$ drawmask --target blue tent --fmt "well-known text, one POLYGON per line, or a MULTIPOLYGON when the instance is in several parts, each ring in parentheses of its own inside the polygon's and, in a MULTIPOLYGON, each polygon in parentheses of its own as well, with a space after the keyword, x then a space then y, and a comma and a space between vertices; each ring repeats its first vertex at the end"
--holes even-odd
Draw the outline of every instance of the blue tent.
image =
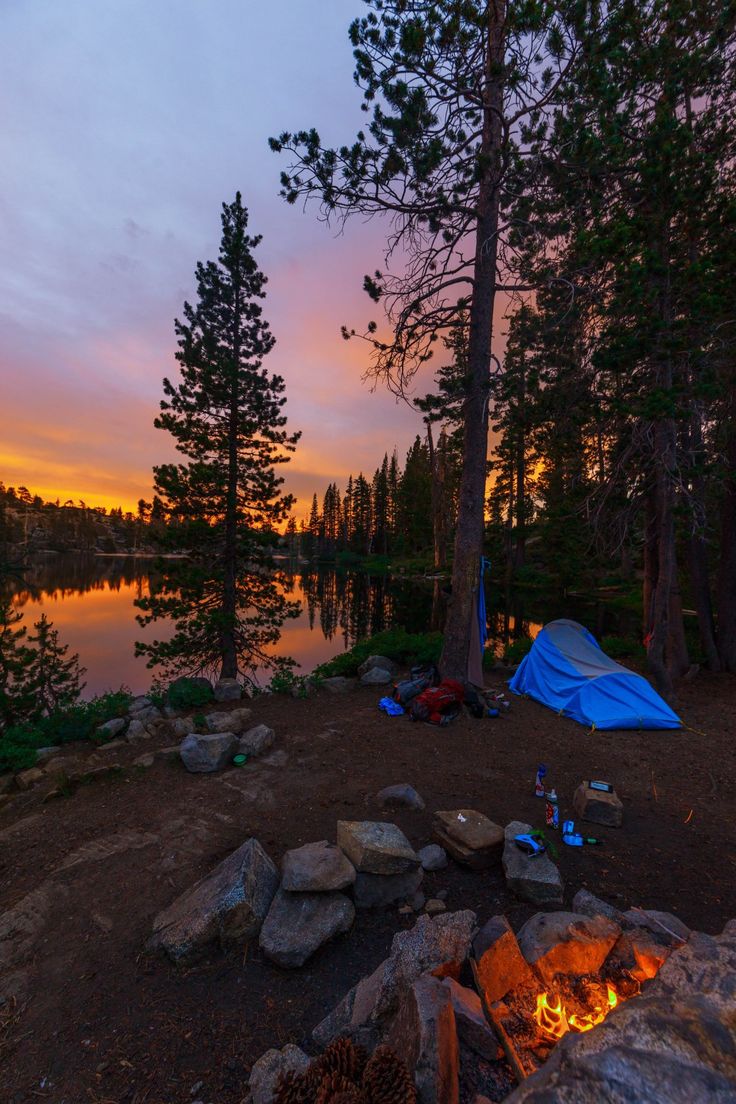
POLYGON ((562 619, 551 622, 541 630, 510 683, 511 690, 519 694, 525 694, 580 723, 600 729, 671 729, 680 727, 681 721, 644 678, 615 662, 604 654, 594 637, 577 622, 562 619))

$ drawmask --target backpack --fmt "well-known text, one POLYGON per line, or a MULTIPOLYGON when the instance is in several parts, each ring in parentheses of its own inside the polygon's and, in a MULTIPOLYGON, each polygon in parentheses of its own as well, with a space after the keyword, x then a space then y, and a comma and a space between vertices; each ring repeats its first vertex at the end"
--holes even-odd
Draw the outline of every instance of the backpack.
POLYGON ((416 721, 422 721, 437 725, 446 725, 459 714, 464 698, 464 689, 461 683, 452 679, 444 679, 438 686, 425 689, 413 700, 409 713, 411 720, 416 721))
POLYGON ((424 676, 399 681, 395 686, 393 697, 394 701, 404 706, 408 706, 419 694, 431 685, 430 677, 424 676))

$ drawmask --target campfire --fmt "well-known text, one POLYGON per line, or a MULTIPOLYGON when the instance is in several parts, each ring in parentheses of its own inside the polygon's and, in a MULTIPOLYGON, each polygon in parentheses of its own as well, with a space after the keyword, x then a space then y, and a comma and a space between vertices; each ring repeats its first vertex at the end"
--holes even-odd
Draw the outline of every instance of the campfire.
POLYGON ((534 1018, 543 1033, 556 1041, 560 1039, 569 1031, 581 1033, 588 1031, 604 1020, 606 1016, 619 1002, 618 996, 612 985, 607 985, 606 1003, 595 1005, 591 1012, 580 1014, 569 1012, 560 997, 552 998, 545 992, 537 995, 537 1005, 534 1018))

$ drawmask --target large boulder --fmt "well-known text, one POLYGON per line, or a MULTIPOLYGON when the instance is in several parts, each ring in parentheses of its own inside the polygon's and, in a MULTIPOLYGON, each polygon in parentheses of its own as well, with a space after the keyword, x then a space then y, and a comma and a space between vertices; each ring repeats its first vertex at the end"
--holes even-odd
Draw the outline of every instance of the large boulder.
POLYGON ((383 686, 391 684, 392 677, 389 671, 379 667, 374 667, 361 676, 360 682, 364 686, 383 686))
POLYGON ((388 673, 389 679, 397 674, 399 669, 397 664, 388 657, 377 655, 370 655, 358 668, 358 675, 362 677, 371 671, 376 669, 383 670, 388 673))
POLYGON ((277 1083, 282 1076, 289 1073, 300 1074, 306 1070, 310 1062, 309 1057, 298 1047, 292 1044, 287 1044, 280 1050, 270 1049, 252 1065, 248 1083, 251 1104, 272 1104, 277 1083))
POLYGON ((177 963, 186 963, 196 960, 212 942, 218 942, 224 947, 234 943, 244 943, 257 935, 268 912, 279 883, 278 870, 256 839, 251 838, 156 917, 153 924, 153 934, 148 944, 150 950, 162 949, 177 963))
POLYGON ((466 809, 457 809, 449 811, 436 811, 434 818, 433 827, 435 838, 455 860, 476 870, 485 869, 501 862, 504 845, 504 829, 476 810, 466 809))
POLYGON ((332 676, 322 680, 320 684, 323 689, 332 694, 344 694, 356 689, 358 684, 356 679, 342 676, 332 676))
POLYGON ((517 935, 518 945, 527 963, 535 968, 548 988, 554 988, 556 974, 593 974, 598 972, 621 935, 621 927, 603 916, 590 917, 566 912, 536 913, 525 923, 517 935))
POLYGON ((407 808, 422 811, 425 807, 425 803, 416 789, 407 783, 402 783, 386 787, 377 793, 377 799, 380 806, 386 809, 396 809, 407 808))
POLYGON ((401 997, 398 1011, 387 1039, 388 1044, 404 1058, 415 1081, 419 1104, 459 1104, 459 1045, 451 992, 438 978, 423 975, 413 983, 401 997))
POLYGON ((353 897, 357 908, 385 907, 396 902, 410 900, 416 893, 423 879, 424 871, 419 867, 398 874, 388 875, 357 872, 353 889, 353 897))
POLYGON ((359 872, 378 874, 400 874, 419 866, 420 862, 407 838, 395 824, 385 822, 357 821, 337 821, 337 843, 359 872))
POLYGON ((188 771, 196 773, 206 773, 213 772, 223 769, 231 763, 237 739, 234 733, 226 732, 214 734, 202 734, 192 733, 183 740, 180 746, 180 753, 182 761, 188 771))
POLYGON ((322 893, 291 893, 278 889, 260 932, 259 944, 266 956, 280 966, 287 968, 298 968, 320 947, 337 934, 348 931, 354 921, 355 911, 353 904, 346 896, 338 892, 322 893))
POLYGON ((214 684, 214 698, 216 702, 221 703, 240 700, 243 693, 243 685, 234 678, 222 678, 214 684))
POLYGON ((323 839, 286 852, 282 861, 282 889, 289 892, 324 892, 341 890, 353 884, 356 878, 356 871, 352 864, 338 847, 323 839))
POLYGON ((245 732, 238 740, 237 753, 246 754, 252 757, 256 757, 262 754, 272 746, 275 740, 274 730, 264 724, 260 724, 245 732))
POLYGON ((313 1038, 322 1048, 339 1035, 345 1034, 370 1047, 375 1046, 385 1034, 402 996, 422 974, 432 972, 436 975, 458 977, 469 952, 476 924, 476 914, 469 910, 432 917, 422 915, 411 930, 399 932, 394 936, 389 957, 380 964, 375 971, 352 988, 330 1014, 314 1029, 313 1038))
POLYGON ((507 884, 510 890, 523 900, 538 905, 562 904, 563 896, 563 883, 558 869, 546 853, 532 857, 524 853, 514 842, 514 837, 532 832, 531 825, 522 822, 514 821, 506 826, 502 863, 507 884))
POLYGON ((96 731, 96 738, 101 740, 108 741, 112 740, 121 735, 126 729, 128 722, 126 718, 117 717, 110 720, 99 726, 96 731))
POLYGON ((226 732, 241 733, 247 725, 253 711, 247 707, 240 707, 234 710, 214 712, 205 715, 206 726, 209 733, 226 732))

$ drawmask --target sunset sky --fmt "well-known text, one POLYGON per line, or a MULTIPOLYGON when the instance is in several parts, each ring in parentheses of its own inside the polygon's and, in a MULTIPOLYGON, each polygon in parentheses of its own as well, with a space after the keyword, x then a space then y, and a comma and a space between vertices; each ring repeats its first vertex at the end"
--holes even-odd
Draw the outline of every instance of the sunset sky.
POLYGON ((340 323, 362 326, 377 310, 362 291, 362 275, 381 264, 382 226, 355 222, 343 236, 319 223, 316 209, 289 208, 278 196, 278 177, 286 162, 269 151, 266 138, 287 129, 316 125, 327 141, 349 140, 363 121, 346 30, 361 8, 358 0, 104 0, 6 0, 0 6, 0 85, 2 144, 0 163, 0 410, 0 479, 50 498, 84 498, 88 503, 132 507, 140 496, 151 496, 151 466, 172 456, 168 436, 152 427, 164 375, 175 372, 173 319, 193 294, 195 262, 217 258, 220 204, 240 189, 251 214, 251 230, 264 236, 258 258, 269 279, 266 313, 278 342, 268 366, 286 376, 290 425, 304 432, 286 483, 299 498, 300 517, 313 491, 362 468, 371 473, 384 451, 406 448, 422 424, 414 413, 383 390, 373 393, 360 379, 367 362, 366 346, 340 339, 340 323))

